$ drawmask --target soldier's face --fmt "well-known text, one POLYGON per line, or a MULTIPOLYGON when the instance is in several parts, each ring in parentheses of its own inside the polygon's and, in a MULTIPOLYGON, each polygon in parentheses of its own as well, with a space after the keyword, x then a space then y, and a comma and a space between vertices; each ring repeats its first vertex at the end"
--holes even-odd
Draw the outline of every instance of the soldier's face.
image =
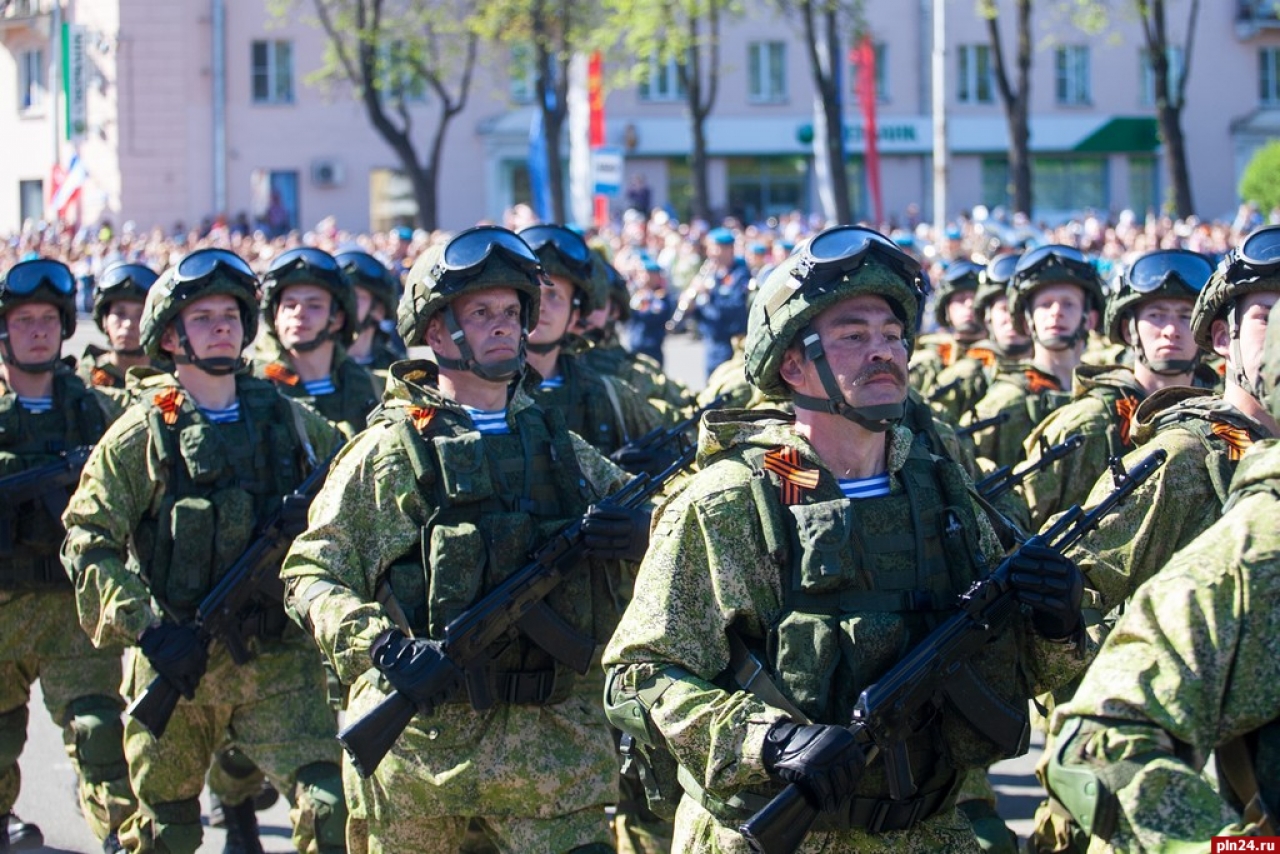
POLYGON ((281 294, 274 321, 274 326, 277 336, 286 349, 312 341, 324 331, 338 331, 344 322, 342 310, 333 312, 333 296, 327 289, 316 285, 299 284, 286 287, 281 294))
MULTIPOLYGON (((873 295, 857 295, 830 307, 816 317, 811 326, 819 337, 832 372, 848 403, 854 407, 903 402, 907 392, 907 352, 902 321, 898 319, 884 298, 873 295)), ((782 378, 798 392, 822 398, 827 397, 814 363, 805 359, 800 348, 792 347, 783 358, 782 378)))
POLYGON ((997 344, 1004 348, 1024 346, 1030 344, 1030 337, 1018 332, 1014 327, 1007 297, 1000 296, 992 301, 988 310, 988 331, 997 344))
POLYGON ((973 334, 981 331, 981 324, 974 311, 973 304, 975 295, 973 291, 959 291, 950 297, 947 303, 946 312, 948 323, 951 329, 961 333, 973 334))
POLYGON ((1037 339, 1044 340, 1065 339, 1076 333, 1085 317, 1085 294, 1078 285, 1062 283, 1045 285, 1032 294, 1030 308, 1037 339))
POLYGON ((1136 313, 1138 336, 1148 360, 1191 360, 1198 350, 1191 331, 1191 320, 1194 302, 1190 300, 1174 299, 1157 299, 1141 305, 1136 313))
POLYGON ((20 363, 37 363, 56 358, 61 350, 61 317, 57 307, 49 303, 24 303, 10 310, 5 317, 10 341, 15 360, 20 363))
POLYGON ((110 303, 103 319, 103 327, 112 347, 117 350, 136 349, 140 346, 140 324, 143 308, 143 302, 138 300, 117 300, 110 303))
POLYGON ((561 276, 549 276, 544 282, 541 292, 541 301, 538 324, 529 336, 529 342, 537 344, 548 344, 561 339, 577 318, 578 310, 573 304, 575 288, 571 281, 561 276))
MULTIPOLYGON (((244 346, 244 330, 239 303, 231 296, 224 294, 214 294, 197 300, 179 312, 193 354, 198 359, 238 357, 244 346)), ((182 352, 176 329, 171 324, 162 335, 161 348, 173 353, 182 352)))
POLYGON ((1215 351, 1227 359, 1229 367, 1227 374, 1228 378, 1233 376, 1232 368, 1241 367, 1251 382, 1256 378, 1263 359, 1264 345, 1270 310, 1277 303, 1280 293, 1272 292, 1256 292, 1245 295, 1238 300, 1236 309, 1239 319, 1239 334, 1240 354, 1244 364, 1237 366, 1231 351, 1231 339, 1228 325, 1225 320, 1215 320, 1211 326, 1215 351))
POLYGON ((359 285, 354 287, 357 306, 357 314, 360 322, 363 323, 367 317, 371 307, 374 304, 373 295, 369 290, 359 285))
MULTIPOLYGON (((464 294, 451 303, 455 318, 477 362, 482 365, 489 365, 518 356, 522 331, 521 304, 516 291, 509 288, 492 288, 464 294)), ((461 358, 461 351, 450 335, 441 315, 437 314, 430 320, 425 341, 436 353, 452 359, 461 358)))

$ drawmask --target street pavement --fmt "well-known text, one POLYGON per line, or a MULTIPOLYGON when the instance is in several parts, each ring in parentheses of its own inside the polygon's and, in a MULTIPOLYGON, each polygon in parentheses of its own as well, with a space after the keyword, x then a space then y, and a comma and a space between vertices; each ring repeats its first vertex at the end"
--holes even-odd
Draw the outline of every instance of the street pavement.
MULTIPOLYGON (((20 761, 23 776, 22 789, 15 810, 24 820, 35 822, 43 829, 47 851, 95 854, 101 849, 78 812, 72 768, 61 743, 61 734, 44 709, 38 684, 33 689, 28 740, 20 761)), ((1033 773, 1040 751, 1038 732, 1029 755, 995 765, 991 778, 999 797, 999 812, 1024 840, 1031 827, 1031 818, 1042 794, 1033 773)), ((668 372, 695 389, 704 386, 702 344, 686 336, 669 337, 665 351, 668 372)), ((264 848, 270 854, 291 851, 288 809, 283 796, 272 809, 259 814, 264 848)), ((77 332, 63 353, 79 355, 89 341, 101 344, 103 339, 89 317, 82 314, 77 332)), ((224 835, 220 829, 206 827, 201 854, 222 852, 224 835)), ((207 791, 203 802, 208 815, 207 791)))

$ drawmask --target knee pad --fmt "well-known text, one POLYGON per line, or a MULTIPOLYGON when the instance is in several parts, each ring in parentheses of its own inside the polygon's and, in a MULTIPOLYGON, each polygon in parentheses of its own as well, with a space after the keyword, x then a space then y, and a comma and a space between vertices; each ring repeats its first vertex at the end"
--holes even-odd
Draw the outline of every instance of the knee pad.
POLYGON ((259 770, 252 760, 241 751, 234 747, 218 751, 216 755, 216 760, 221 770, 229 776, 238 780, 242 780, 254 775, 259 770))
POLYGON ((68 707, 71 719, 68 725, 74 737, 74 753, 84 780, 89 783, 102 783, 127 778, 128 770, 123 751, 124 730, 118 701, 103 695, 75 699, 68 707))
POLYGON ((195 851, 199 849, 203 834, 200 818, 201 810, 198 798, 150 805, 149 810, 154 816, 155 823, 152 833, 156 852, 182 852, 195 851))
POLYGON ((295 803, 303 813, 312 812, 317 846, 321 852, 330 851, 344 851, 346 843, 346 827, 348 815, 339 765, 328 762, 316 762, 299 769, 296 778, 295 803))
POLYGON ((28 719, 28 707, 24 705, 0 715, 0 769, 16 764, 25 744, 28 719))

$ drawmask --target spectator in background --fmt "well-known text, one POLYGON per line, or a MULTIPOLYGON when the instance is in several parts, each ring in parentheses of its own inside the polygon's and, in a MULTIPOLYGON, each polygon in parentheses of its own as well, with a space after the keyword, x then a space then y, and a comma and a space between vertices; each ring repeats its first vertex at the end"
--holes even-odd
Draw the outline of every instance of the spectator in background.
POLYGON ((675 312, 675 301, 668 292, 665 273, 655 260, 647 257, 643 263, 643 269, 633 286, 633 294, 630 302, 631 316, 627 322, 628 348, 631 352, 648 355, 655 359, 661 367, 663 363, 663 345, 666 335, 666 325, 675 312))
POLYGON ((628 207, 641 212, 647 216, 652 208, 652 192, 647 182, 645 173, 634 173, 630 179, 626 194, 628 207))

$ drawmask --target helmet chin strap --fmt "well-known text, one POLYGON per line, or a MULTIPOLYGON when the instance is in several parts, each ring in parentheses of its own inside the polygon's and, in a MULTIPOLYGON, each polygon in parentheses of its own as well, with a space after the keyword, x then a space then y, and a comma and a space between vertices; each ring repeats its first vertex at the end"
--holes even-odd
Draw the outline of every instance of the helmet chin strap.
POLYGON ((4 354, 4 362, 11 365, 17 369, 29 374, 47 373, 54 370, 61 358, 60 351, 51 359, 34 363, 25 363, 18 360, 12 348, 6 320, 0 318, 0 340, 3 344, 4 354))
POLYGON ((1233 377, 1236 384, 1260 401, 1265 401, 1265 393, 1260 370, 1253 380, 1249 378, 1245 370, 1240 343, 1240 331, 1237 305, 1233 300, 1229 308, 1227 319, 1230 337, 1230 353, 1233 364, 1233 377))
POLYGON ((141 346, 134 348, 126 348, 112 347, 113 352, 123 356, 132 357, 137 357, 145 355, 145 350, 141 346))
POLYGON ((1136 357, 1139 362, 1145 365, 1154 373, 1161 376, 1175 376, 1192 372, 1200 361, 1199 349, 1191 359, 1150 360, 1147 355, 1138 333, 1136 318, 1129 316, 1128 321, 1128 329, 1131 342, 1136 342, 1131 345, 1136 352, 1136 357))
POLYGON ((451 338, 459 350, 461 358, 455 359, 436 353, 436 360, 439 365, 452 370, 466 370, 483 379, 494 382, 508 382, 525 368, 526 346, 525 335, 521 335, 520 345, 516 356, 488 365, 483 365, 477 362, 474 353, 454 315, 451 305, 447 305, 440 311, 451 338))
POLYGON ((244 363, 242 356, 230 357, 219 357, 201 358, 197 357, 189 340, 181 316, 174 319, 174 326, 183 354, 173 354, 173 363, 181 365, 189 364, 213 376, 223 376, 231 374, 240 369, 244 363))
POLYGON ((1028 310, 1025 315, 1027 325, 1030 330, 1033 341, 1052 351, 1064 351, 1072 349, 1078 344, 1087 341, 1088 335, 1087 316, 1082 316, 1079 326, 1071 335, 1065 337, 1059 336, 1051 336, 1042 338, 1037 331, 1030 312, 1028 310))
POLYGON ((301 352, 310 352, 318 348, 325 343, 332 340, 336 341, 338 333, 332 331, 329 327, 336 315, 336 311, 331 311, 328 322, 323 330, 314 338, 309 341, 297 343, 291 346, 291 349, 301 352))
POLYGON ((848 403, 834 376, 817 332, 807 330, 801 334, 806 359, 814 363, 827 398, 819 398, 793 392, 792 399, 796 408, 839 415, 873 432, 885 432, 897 421, 901 419, 905 410, 905 400, 895 403, 856 407, 848 403))

